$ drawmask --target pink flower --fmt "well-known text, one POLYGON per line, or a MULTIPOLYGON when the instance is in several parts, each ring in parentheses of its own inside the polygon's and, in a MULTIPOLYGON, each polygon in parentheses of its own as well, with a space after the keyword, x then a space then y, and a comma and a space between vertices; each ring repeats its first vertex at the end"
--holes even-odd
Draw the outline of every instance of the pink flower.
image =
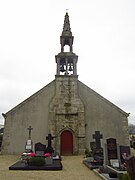
POLYGON ((44 155, 45 157, 49 157, 50 155, 50 153, 45 153, 44 155))

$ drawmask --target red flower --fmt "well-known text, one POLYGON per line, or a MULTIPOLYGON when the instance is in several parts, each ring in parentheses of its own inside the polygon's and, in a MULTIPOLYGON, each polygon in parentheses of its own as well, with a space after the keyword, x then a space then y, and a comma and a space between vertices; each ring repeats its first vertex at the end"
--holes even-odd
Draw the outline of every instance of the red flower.
POLYGON ((36 156, 35 155, 35 153, 29 153, 28 155, 32 157, 36 156))
POLYGON ((50 153, 48 153, 44 154, 45 157, 49 157, 50 155, 50 153))

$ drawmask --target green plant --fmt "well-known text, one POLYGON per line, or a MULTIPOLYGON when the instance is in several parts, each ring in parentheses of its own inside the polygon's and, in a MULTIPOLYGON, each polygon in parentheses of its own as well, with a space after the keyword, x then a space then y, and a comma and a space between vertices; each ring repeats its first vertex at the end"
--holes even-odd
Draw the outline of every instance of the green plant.
POLYGON ((85 151, 86 158, 87 157, 91 157, 92 156, 91 151, 90 152, 87 148, 85 151))
POLYGON ((42 157, 31 157, 29 160, 29 165, 32 166, 44 166, 45 162, 45 159, 42 157))
POLYGON ((128 173, 124 173, 122 176, 122 180, 131 180, 131 179, 128 173))

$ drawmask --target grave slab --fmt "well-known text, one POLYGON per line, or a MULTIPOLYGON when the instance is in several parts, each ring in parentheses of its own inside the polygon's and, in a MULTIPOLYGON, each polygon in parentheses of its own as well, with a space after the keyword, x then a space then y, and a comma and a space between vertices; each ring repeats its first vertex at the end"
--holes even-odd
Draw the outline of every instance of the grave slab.
POLYGON ((46 164, 43 166, 30 166, 21 161, 16 162, 16 163, 9 167, 9 170, 62 170, 63 168, 62 164, 60 160, 53 160, 53 163, 51 164, 47 164, 46 166, 46 164))
POLYGON ((88 162, 87 160, 83 160, 83 164, 87 166, 90 170, 96 169, 101 167, 103 166, 92 162, 88 162))
POLYGON ((94 174, 96 174, 102 178, 104 180, 118 180, 118 178, 111 178, 110 179, 109 174, 105 173, 99 173, 97 169, 92 170, 96 173, 94 174))

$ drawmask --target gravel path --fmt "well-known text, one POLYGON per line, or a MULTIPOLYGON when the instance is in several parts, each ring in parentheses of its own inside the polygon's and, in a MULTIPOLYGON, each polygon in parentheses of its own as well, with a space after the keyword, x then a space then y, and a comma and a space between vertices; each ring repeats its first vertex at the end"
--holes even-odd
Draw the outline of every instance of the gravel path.
POLYGON ((62 157, 63 170, 61 171, 14 171, 8 170, 9 166, 10 166, 16 162, 19 158, 18 156, 10 155, 0 155, 0 180, 101 180, 101 178, 97 176, 94 172, 90 170, 82 163, 83 157, 81 156, 66 156, 62 157))

